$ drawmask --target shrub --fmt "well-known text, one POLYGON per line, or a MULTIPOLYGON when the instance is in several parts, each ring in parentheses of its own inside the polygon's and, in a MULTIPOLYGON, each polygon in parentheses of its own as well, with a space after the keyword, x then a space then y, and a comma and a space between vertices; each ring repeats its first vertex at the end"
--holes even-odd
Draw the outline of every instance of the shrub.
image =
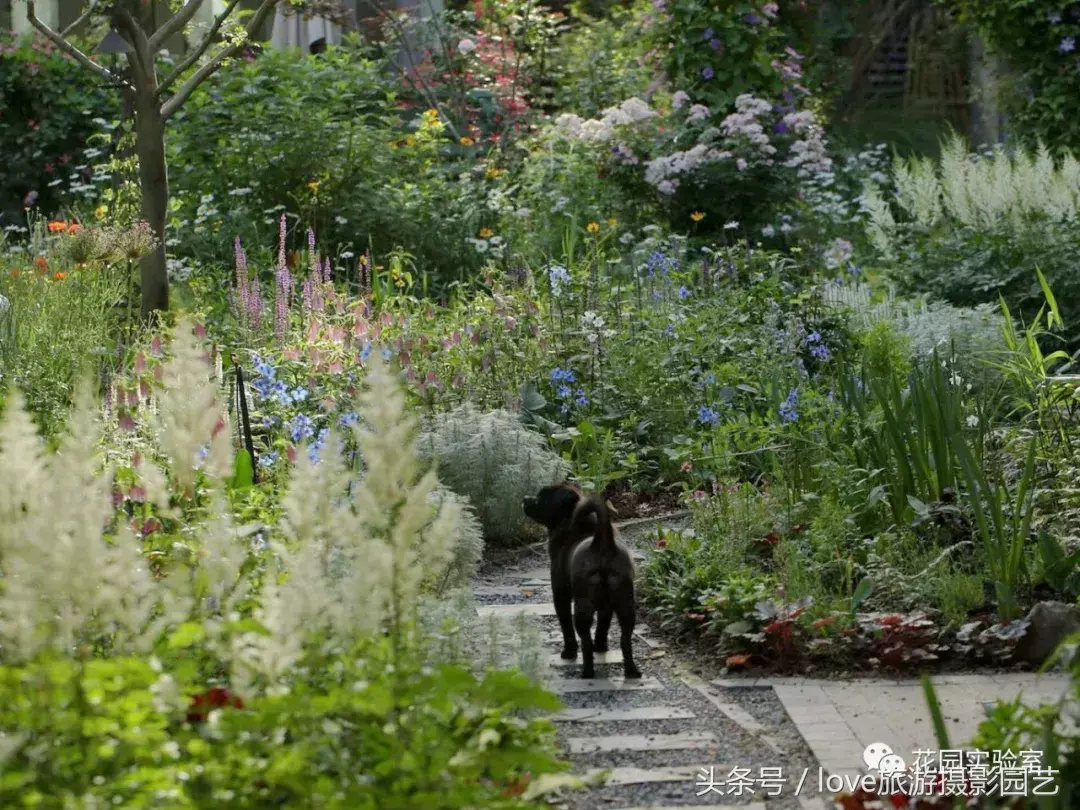
POLYGON ((352 270, 356 258, 369 249, 380 255, 404 248, 427 273, 454 279, 472 267, 459 247, 480 228, 478 205, 471 202, 474 183, 460 183, 457 176, 470 168, 474 160, 450 142, 438 115, 422 115, 408 103, 395 101, 396 87, 385 78, 384 65, 353 49, 331 48, 316 59, 295 51, 268 51, 252 62, 238 62, 220 71, 177 113, 169 140, 170 183, 177 205, 170 225, 179 249, 203 262, 210 260, 224 264, 232 258, 232 239, 238 235, 246 246, 272 245, 281 212, 287 211, 291 222, 313 227, 323 248, 352 270))
POLYGON ((525 516, 522 507, 523 496, 535 494, 541 487, 562 480, 569 471, 568 465, 549 449, 543 437, 525 427, 517 416, 506 411, 479 412, 467 404, 450 412, 437 414, 430 420, 418 442, 419 452, 437 462, 440 478, 453 491, 468 498, 476 509, 486 538, 490 541, 506 544, 518 543, 535 533, 535 527, 525 516))
MULTIPOLYGON (((36 206, 52 214, 67 202, 53 182, 62 172, 87 162, 84 158, 88 140, 99 128, 94 119, 115 119, 120 113, 119 96, 103 82, 50 42, 37 36, 13 38, 9 32, 0 32, 0 96, 3 100, 3 114, 0 118, 0 143, 5 144, 5 159, 0 167, 0 217, 20 222, 25 208, 36 206)), ((83 184, 90 177, 87 170, 81 177, 83 184)))

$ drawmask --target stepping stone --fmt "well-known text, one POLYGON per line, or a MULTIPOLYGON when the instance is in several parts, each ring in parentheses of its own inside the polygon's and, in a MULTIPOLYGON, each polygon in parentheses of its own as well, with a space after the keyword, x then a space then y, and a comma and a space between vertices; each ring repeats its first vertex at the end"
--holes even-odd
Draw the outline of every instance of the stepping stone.
POLYGON ((541 586, 524 586, 478 586, 473 589, 473 594, 477 596, 511 597, 528 598, 540 596, 550 599, 550 595, 549 591, 541 586), (526 595, 528 591, 533 591, 532 596, 526 595))
POLYGON ((688 750, 713 748, 720 743, 713 733, 695 731, 670 734, 640 735, 616 735, 593 737, 575 737, 567 740, 567 750, 572 754, 583 754, 619 751, 635 751, 639 752, 688 750))
MULTIPOLYGON (((721 806, 713 804, 707 805, 684 805, 673 806, 659 806, 655 805, 645 806, 639 806, 628 808, 618 808, 618 810, 689 810, 690 808, 707 807, 716 807, 721 806)), ((725 806, 742 810, 766 810, 766 806, 764 802, 752 802, 747 804, 729 805, 725 806)))
POLYGON ((644 677, 639 679, 608 679, 604 678, 584 679, 577 678, 555 679, 547 682, 547 687, 558 694, 595 692, 659 690, 665 687, 654 677, 644 677))
MULTIPOLYGON (((606 653, 594 653, 594 660, 595 664, 621 664, 623 661, 623 655, 621 650, 610 650, 606 653)), ((550 659, 550 665, 554 667, 581 665, 581 655, 579 651, 577 659, 566 660, 561 658, 560 653, 554 653, 550 659)))
POLYGON ((529 603, 506 605, 482 605, 477 607, 477 614, 482 618, 493 616, 501 618, 517 616, 522 613, 532 616, 557 616, 554 604, 550 602, 544 603, 529 603))
POLYGON ((594 778, 605 771, 610 773, 604 785, 611 786, 669 782, 689 782, 693 785, 699 780, 703 771, 707 773, 710 766, 725 773, 730 770, 730 766, 718 765, 709 766, 680 766, 652 769, 632 767, 617 767, 609 769, 598 768, 587 771, 586 778, 594 778))
POLYGON ((640 721, 677 719, 692 719, 696 717, 692 711, 676 707, 655 706, 613 710, 607 709, 577 708, 564 710, 550 719, 556 722, 607 722, 640 721))

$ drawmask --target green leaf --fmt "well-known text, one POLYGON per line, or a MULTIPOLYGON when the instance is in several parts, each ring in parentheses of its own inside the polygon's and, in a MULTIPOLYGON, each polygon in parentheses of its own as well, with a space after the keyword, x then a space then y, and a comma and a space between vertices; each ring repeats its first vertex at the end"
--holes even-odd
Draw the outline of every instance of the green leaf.
POLYGON ((873 590, 873 583, 870 577, 863 578, 856 588, 851 601, 851 613, 854 616, 860 606, 871 594, 873 590))
POLYGON ((234 472, 229 482, 230 487, 237 490, 250 488, 254 482, 254 471, 251 457, 246 449, 241 449, 236 456, 234 464, 234 472))
POLYGON ((178 627, 169 638, 168 645, 169 649, 177 649, 189 647, 197 643, 205 638, 205 631, 202 625, 197 622, 186 622, 178 627))
POLYGON ((527 384, 522 387, 521 391, 522 403, 524 408, 529 411, 538 411, 543 409, 547 404, 546 399, 539 393, 534 385, 527 384))

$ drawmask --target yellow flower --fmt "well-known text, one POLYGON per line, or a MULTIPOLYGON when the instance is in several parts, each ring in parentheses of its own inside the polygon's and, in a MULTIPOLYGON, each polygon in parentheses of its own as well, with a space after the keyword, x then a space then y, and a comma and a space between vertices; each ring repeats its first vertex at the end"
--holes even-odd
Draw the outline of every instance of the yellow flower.
POLYGON ((706 214, 702 212, 698 211, 694 211, 689 217, 696 223, 701 222, 705 218, 706 214))
POLYGON ((95 217, 100 220, 104 219, 107 213, 107 208, 104 204, 96 208, 94 212, 95 217))
POLYGON ((612 217, 607 219, 607 223, 609 226, 613 228, 617 226, 618 222, 616 218, 612 217))
POLYGON ((320 181, 316 180, 312 180, 307 185, 313 194, 317 194, 320 185, 320 181))
POLYGON ((594 221, 588 223, 586 227, 587 232, 595 234, 600 230, 600 224, 594 221))
POLYGON ((484 239, 488 239, 493 235, 493 231, 489 228, 484 228, 480 229, 479 234, 480 238, 484 239))
POLYGON ((411 147, 416 144, 416 140, 414 136, 411 135, 406 138, 404 142, 406 146, 411 147))
POLYGON ((486 177, 489 179, 495 179, 504 174, 506 170, 494 167, 489 167, 486 172, 486 177))
POLYGON ((424 116, 430 118, 437 118, 439 114, 437 109, 433 108, 430 108, 425 111, 424 116))
POLYGON ((472 146, 476 143, 472 138, 465 136, 459 137, 459 142, 461 145, 467 147, 472 146))

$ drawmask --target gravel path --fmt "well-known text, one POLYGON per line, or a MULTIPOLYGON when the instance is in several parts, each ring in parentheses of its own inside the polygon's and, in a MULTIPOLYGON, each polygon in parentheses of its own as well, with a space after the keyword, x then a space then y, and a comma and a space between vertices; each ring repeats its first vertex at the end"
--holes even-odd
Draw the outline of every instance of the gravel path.
MULTIPOLYGON (((543 640, 545 679, 560 696, 568 710, 555 717, 560 746, 576 773, 584 775, 607 771, 606 783, 560 795, 555 806, 571 810, 636 810, 707 806, 727 806, 769 810, 804 810, 816 806, 818 763, 771 689, 722 688, 708 684, 690 671, 693 662, 677 660, 651 627, 639 625, 635 633, 634 655, 645 677, 639 682, 623 681, 621 663, 597 663, 597 680, 580 680, 580 657, 568 666, 557 658, 562 643, 551 600, 545 548, 536 546, 516 562, 485 570, 473 583, 480 616, 495 614, 510 629, 521 605, 543 640), (798 798, 795 790, 805 772, 809 772, 798 798)), ((635 538, 655 532, 656 519, 622 527, 622 537, 635 548, 635 538)), ((612 638, 617 648, 617 623, 613 623, 612 638)))

